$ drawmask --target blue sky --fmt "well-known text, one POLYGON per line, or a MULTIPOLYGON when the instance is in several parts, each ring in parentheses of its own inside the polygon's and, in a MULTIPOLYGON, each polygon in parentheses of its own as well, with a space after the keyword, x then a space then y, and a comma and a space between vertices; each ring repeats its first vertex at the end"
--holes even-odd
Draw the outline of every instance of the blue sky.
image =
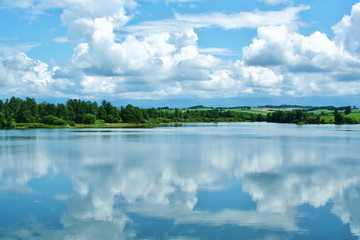
POLYGON ((249 1, 231 0, 109 0, 105 1, 87 0, 0 0, 0 98, 15 96, 24 97, 28 96, 53 101, 69 98, 78 98, 96 100, 105 98, 120 103, 128 102, 144 106, 159 105, 178 105, 206 104, 221 106, 275 104, 346 105, 360 105, 360 2, 351 0, 339 1, 258 0, 249 1))

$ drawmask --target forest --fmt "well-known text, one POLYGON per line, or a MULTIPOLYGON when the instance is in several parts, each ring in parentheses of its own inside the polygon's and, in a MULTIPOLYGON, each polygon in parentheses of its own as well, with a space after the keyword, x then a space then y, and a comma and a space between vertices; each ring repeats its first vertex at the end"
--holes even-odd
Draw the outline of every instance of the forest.
MULTIPOLYGON (((17 97, 12 97, 4 101, 0 100, 0 128, 5 129, 20 128, 25 126, 27 128, 36 128, 50 126, 76 127, 80 124, 89 125, 97 123, 110 124, 122 123, 141 124, 152 124, 186 122, 264 122, 310 124, 322 124, 326 123, 345 124, 355 124, 359 123, 356 119, 345 116, 351 112, 351 108, 346 108, 344 113, 340 112, 336 109, 333 114, 332 120, 327 122, 322 118, 321 114, 316 114, 299 109, 288 111, 277 110, 267 113, 247 113, 230 109, 214 108, 207 109, 193 108, 184 109, 154 108, 147 108, 145 109, 130 105, 119 107, 113 106, 110 102, 103 100, 100 105, 97 102, 85 101, 77 99, 70 99, 65 103, 61 103, 55 104, 46 102, 38 103, 32 98, 27 97, 25 100, 17 97)), ((244 109, 250 109, 249 106, 244 109)))

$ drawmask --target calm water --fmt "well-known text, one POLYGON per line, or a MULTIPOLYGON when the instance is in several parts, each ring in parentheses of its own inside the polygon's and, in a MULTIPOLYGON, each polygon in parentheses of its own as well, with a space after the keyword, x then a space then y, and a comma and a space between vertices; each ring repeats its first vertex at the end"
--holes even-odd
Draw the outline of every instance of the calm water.
POLYGON ((327 126, 256 123, 235 123, 231 124, 191 124, 180 127, 170 127, 150 129, 118 129, 112 130, 88 129, 0 131, 0 239, 97 239, 249 239, 264 240, 287 239, 360 239, 360 126, 327 126))

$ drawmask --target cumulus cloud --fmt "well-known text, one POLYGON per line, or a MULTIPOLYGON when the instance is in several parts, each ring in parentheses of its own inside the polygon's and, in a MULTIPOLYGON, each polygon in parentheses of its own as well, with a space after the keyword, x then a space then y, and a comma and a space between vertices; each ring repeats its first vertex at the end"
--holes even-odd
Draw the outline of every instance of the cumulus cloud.
POLYGON ((360 3, 354 4, 351 10, 351 15, 346 15, 342 18, 340 22, 336 24, 333 28, 333 30, 336 35, 336 41, 344 48, 350 52, 353 53, 357 54, 358 57, 360 53, 360 31, 358 27, 360 23, 360 3))
POLYGON ((15 55, 3 58, 0 63, 0 83, 3 88, 7 91, 12 92, 18 92, 18 94, 24 91, 35 92, 39 91, 42 92, 46 92, 48 86, 53 80, 47 64, 40 61, 31 59, 21 52, 20 54, 15 55))
POLYGON ((280 88, 289 95, 334 95, 359 94, 357 86, 359 86, 360 74, 358 69, 360 65, 360 59, 345 49, 335 41, 330 39, 324 34, 319 32, 315 32, 309 36, 305 36, 290 30, 285 26, 281 25, 279 26, 270 26, 258 28, 258 33, 249 46, 243 48, 243 54, 244 60, 247 65, 259 66, 271 69, 283 76, 283 84, 280 88), (349 86, 357 87, 355 89, 349 86))
POLYGON ((282 65, 289 68, 290 71, 295 72, 317 72, 330 71, 342 64, 358 64, 359 60, 352 57, 338 46, 324 34, 319 32, 315 32, 309 36, 305 36, 298 33, 289 31, 284 25, 278 26, 260 27, 258 30, 258 35, 249 46, 244 48, 243 51, 244 59, 246 63, 251 65, 270 66, 282 65))
MULTIPOLYGON (((212 78, 222 61, 209 54, 201 54, 198 49, 197 44, 198 37, 192 28, 182 32, 151 34, 142 39, 130 35, 121 43, 116 42, 112 27, 105 28, 104 23, 99 25, 102 29, 93 33, 92 40, 88 43, 83 43, 78 45, 73 56, 70 60, 71 71, 76 70, 85 73, 80 81, 81 86, 84 87, 83 92, 90 93, 112 93, 129 97, 138 95, 143 96, 154 94, 149 98, 163 97, 169 95, 184 94, 182 87, 188 85, 193 85, 193 82, 202 81, 206 81, 212 78), (102 88, 96 87, 99 82, 104 83, 102 88), (145 93, 141 89, 145 89, 149 92, 145 93)), ((204 85, 198 84, 198 86, 206 86, 204 85)))
POLYGON ((60 78, 56 79, 53 77, 58 68, 57 66, 50 68, 46 63, 29 58, 25 53, 18 53, 18 54, 0 58, 0 85, 3 89, 2 94, 5 98, 10 95, 23 96, 39 96, 39 94, 44 96, 55 95, 61 96, 62 95, 59 90, 64 90, 68 87, 73 85, 69 80, 60 78))
MULTIPOLYGON (((21 83, 26 83, 30 90, 39 91, 44 95, 54 91, 60 96, 86 96, 99 97, 105 94, 122 98, 150 99, 196 97, 205 98, 247 96, 251 95, 272 96, 288 95, 293 96, 330 95, 346 95, 359 93, 360 77, 360 63, 357 46, 358 32, 356 27, 360 10, 359 4, 355 4, 350 15, 345 17, 333 28, 336 36, 334 40, 319 31, 306 36, 298 33, 297 29, 301 24, 299 17, 300 12, 309 9, 309 6, 288 7, 277 11, 262 11, 256 10, 248 12, 228 13, 217 12, 205 14, 175 14, 173 19, 143 22, 134 25, 128 24, 133 16, 130 12, 136 7, 136 2, 131 0, 113 0, 103 3, 93 0, 69 1, 65 0, 57 1, 17 1, 4 1, 4 6, 20 9, 37 14, 56 8, 62 9, 61 21, 68 29, 68 36, 53 39, 57 42, 73 41, 77 45, 72 56, 66 64, 51 69, 43 62, 30 59, 39 67, 16 70, 3 62, 0 69, 3 86, 7 86, 6 94, 19 93, 21 83), (226 61, 221 56, 234 54, 229 50, 217 48, 200 48, 196 28, 211 28, 218 27, 224 30, 247 28, 257 28, 257 35, 249 45, 242 49, 242 59, 226 61)), ((20 55, 9 54, 10 59, 20 55)), ((270 1, 275 4, 280 1, 270 1)))

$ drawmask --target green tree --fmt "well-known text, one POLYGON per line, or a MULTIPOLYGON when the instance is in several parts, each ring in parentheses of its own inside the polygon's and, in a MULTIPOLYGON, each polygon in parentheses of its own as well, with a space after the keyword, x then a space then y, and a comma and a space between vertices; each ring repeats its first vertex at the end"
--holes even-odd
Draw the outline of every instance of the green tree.
POLYGON ((19 111, 21 106, 22 100, 19 98, 15 98, 13 95, 7 105, 8 106, 12 116, 15 116, 19 111))
POLYGON ((22 101, 19 110, 16 112, 15 117, 15 121, 18 123, 31 123, 35 122, 35 118, 32 114, 30 106, 24 101, 22 101))
POLYGON ((339 113, 337 109, 335 109, 334 114, 334 120, 335 124, 341 124, 345 123, 345 119, 343 115, 340 113, 339 113))
POLYGON ((0 114, 0 128, 5 128, 6 124, 5 120, 5 116, 1 111, 0 114))
POLYGON ((67 101, 67 106, 70 112, 71 119, 70 120, 75 122, 78 123, 83 123, 83 119, 85 114, 86 114, 86 109, 87 107, 86 102, 76 99, 71 99, 67 101))
POLYGON ((122 108, 121 113, 120 111, 122 121, 124 122, 131 123, 143 123, 145 122, 144 115, 141 109, 132 105, 128 104, 125 108, 122 108))
POLYGON ((38 105, 35 100, 35 99, 27 97, 25 103, 26 101, 26 107, 30 113, 31 117, 33 118, 33 122, 35 122, 39 121, 38 105))
POLYGON ((106 111, 104 106, 100 106, 98 109, 97 114, 97 118, 100 119, 105 120, 105 119, 107 116, 106 111))
POLYGON ((87 124, 94 124, 96 120, 96 116, 92 114, 86 114, 83 116, 82 123, 87 124))
POLYGON ((56 116, 62 119, 66 120, 70 120, 70 115, 68 109, 66 105, 62 103, 58 104, 57 105, 57 112, 56 116))
POLYGON ((4 107, 4 103, 1 99, 0 101, 0 112, 2 112, 4 107))
POLYGON ((106 123, 117 123, 120 121, 112 116, 114 115, 107 114, 109 115, 104 116, 106 117, 102 119, 105 120, 106 123))
POLYGON ((346 114, 344 115, 347 115, 351 113, 352 111, 350 106, 347 106, 345 109, 344 113, 346 114))

